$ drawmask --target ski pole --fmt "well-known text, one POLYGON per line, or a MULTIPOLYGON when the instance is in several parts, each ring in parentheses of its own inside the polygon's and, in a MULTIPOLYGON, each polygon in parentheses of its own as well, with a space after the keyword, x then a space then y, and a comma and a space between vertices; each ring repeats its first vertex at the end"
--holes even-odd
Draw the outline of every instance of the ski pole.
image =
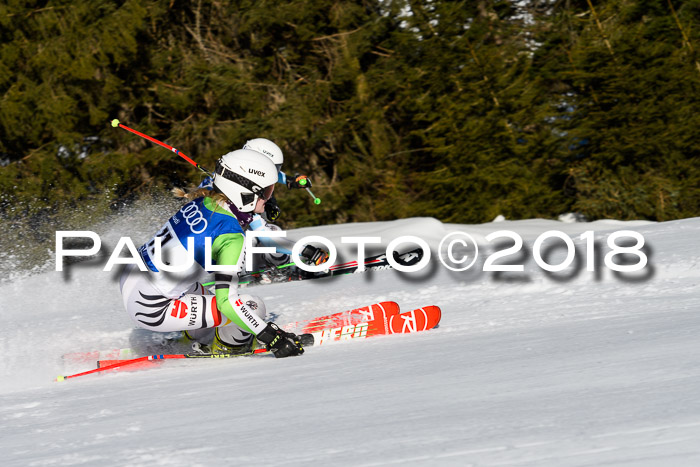
POLYGON ((242 354, 178 354, 152 355, 125 360, 123 360, 113 364, 87 371, 71 375, 59 375, 55 381, 60 382, 65 380, 95 373, 105 371, 146 361, 172 359, 201 358, 228 358, 246 356, 257 354, 268 353, 269 351, 264 348, 260 348, 251 352, 242 354))
POLYGON ((75 374, 71 375, 60 375, 56 378, 55 382, 60 382, 68 379, 108 370, 127 365, 133 364, 144 361, 151 360, 151 356, 147 356, 128 360, 124 360, 114 364, 99 368, 75 374))
POLYGON ((314 204, 318 205, 321 203, 321 199, 316 197, 311 191, 310 189, 310 183, 307 178, 306 176, 297 176, 296 178, 296 182, 300 187, 304 187, 309 194, 313 199, 314 200, 314 204), (309 186, 305 186, 308 184, 309 186))
POLYGON ((111 122, 112 127, 119 127, 139 136, 163 147, 173 152, 184 159, 191 164, 209 176, 213 178, 214 174, 209 171, 201 166, 196 162, 186 155, 175 148, 169 145, 147 135, 126 126, 120 123, 118 119, 113 119, 111 122))
MULTIPOLYGON (((195 161, 188 156, 177 149, 171 146, 145 134, 124 125, 120 123, 118 119, 113 119, 111 122, 112 127, 119 127, 150 141, 173 152, 184 159, 192 165, 203 172, 207 175, 213 178, 214 174, 201 166, 195 161)), ((321 203, 321 199, 315 196, 307 186, 306 190, 313 199, 315 204, 318 205, 321 203)))
POLYGON ((321 203, 321 199, 316 197, 311 191, 310 188, 306 187, 306 190, 314 200, 314 204, 318 205, 321 203))

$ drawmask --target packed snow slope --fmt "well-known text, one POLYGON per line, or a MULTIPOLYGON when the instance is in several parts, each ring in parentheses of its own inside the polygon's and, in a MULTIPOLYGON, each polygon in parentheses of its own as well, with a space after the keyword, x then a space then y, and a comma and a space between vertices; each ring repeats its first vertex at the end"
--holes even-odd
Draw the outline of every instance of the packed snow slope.
MULTIPOLYGON (((71 265, 64 274, 50 270, 0 284, 2 332, 0 336, 0 448, 3 466, 88 465, 500 465, 565 466, 602 465, 700 465, 700 218, 661 223, 604 221, 585 223, 531 220, 471 225, 443 224, 434 219, 407 219, 390 222, 328 226, 290 231, 289 236, 324 235, 340 247, 341 236, 381 236, 385 242, 402 235, 420 236, 432 246, 434 259, 425 271, 411 274, 388 271, 249 288, 262 297, 279 324, 386 300, 398 301, 404 311, 434 303, 444 310, 440 328, 425 333, 382 337, 310 349, 301 357, 276 360, 270 357, 163 362, 158 368, 83 377, 56 383, 52 379, 67 372, 60 357, 65 353, 127 346, 133 325, 122 308, 116 274, 101 272, 104 260, 71 265), (622 229, 642 233, 649 262, 641 273, 614 273, 604 265, 607 236, 622 229), (547 274, 533 261, 534 241, 547 230, 560 230, 574 239, 576 261, 565 271, 547 274), (435 259, 441 238, 454 231, 468 232, 481 246, 478 260, 468 272, 451 272, 435 259), (488 234, 502 230, 514 231, 524 239, 523 250, 496 263, 525 263, 524 272, 483 272, 484 260, 495 251, 507 248, 513 241, 486 242, 488 234), (595 231, 597 247, 595 271, 587 271, 586 241, 579 238, 584 231, 595 231)), ((166 217, 141 212, 123 215, 100 233, 106 245, 113 246, 120 235, 131 236, 136 244, 147 239, 166 217)), ((566 257, 562 240, 551 240, 550 264, 558 264, 566 257)))

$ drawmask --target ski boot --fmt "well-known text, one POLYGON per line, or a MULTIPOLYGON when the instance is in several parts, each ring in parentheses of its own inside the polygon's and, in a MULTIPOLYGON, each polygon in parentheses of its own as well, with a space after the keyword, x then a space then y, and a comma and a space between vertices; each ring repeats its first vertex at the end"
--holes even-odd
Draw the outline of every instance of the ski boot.
POLYGON ((221 355, 240 355, 252 353, 255 346, 256 340, 252 334, 240 341, 238 341, 234 344, 230 344, 222 340, 219 334, 219 330, 217 328, 211 346, 211 353, 221 355))

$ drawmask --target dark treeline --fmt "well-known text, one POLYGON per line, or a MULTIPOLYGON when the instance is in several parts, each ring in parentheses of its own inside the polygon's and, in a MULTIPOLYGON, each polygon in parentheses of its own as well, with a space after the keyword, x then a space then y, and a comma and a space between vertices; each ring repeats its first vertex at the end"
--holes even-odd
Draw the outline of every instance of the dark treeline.
POLYGON ((149 190, 198 184, 201 174, 172 153, 107 124, 112 118, 175 146, 208 168, 219 156, 255 137, 269 137, 283 148, 287 173, 308 173, 323 204, 315 207, 306 193, 278 191, 287 227, 338 222, 382 220, 413 216, 433 216, 447 222, 470 223, 489 221, 500 213, 509 218, 553 217, 572 210, 591 218, 666 220, 700 215, 700 0, 389 1, 233 1, 129 0, 41 1, 9 0, 0 5, 0 208, 8 216, 14 203, 21 202, 24 213, 40 213, 101 197, 117 205, 149 190))

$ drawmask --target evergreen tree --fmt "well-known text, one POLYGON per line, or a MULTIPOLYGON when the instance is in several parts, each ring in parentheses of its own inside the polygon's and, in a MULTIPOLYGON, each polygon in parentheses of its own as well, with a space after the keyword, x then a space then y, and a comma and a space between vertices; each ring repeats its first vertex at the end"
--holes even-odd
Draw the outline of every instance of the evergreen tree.
POLYGON ((199 0, 195 2, 148 1, 20 2, 11 0, 0 7, 0 211, 22 200, 31 213, 95 198, 120 203, 151 189, 198 183, 200 174, 186 162, 144 140, 107 125, 112 117, 183 150, 206 167, 253 136, 275 140, 286 154, 285 170, 310 174, 323 205, 314 207, 304 192, 277 190, 282 206, 295 214, 285 227, 334 222, 383 220, 409 216, 433 216, 448 222, 482 222, 504 213, 508 218, 551 217, 574 208, 590 217, 669 219, 700 214, 698 144, 693 137, 698 120, 700 0, 629 0, 546 2, 416 0, 226 1, 199 0))
MULTIPOLYGON (((698 165, 698 146, 691 136, 698 122, 698 89, 700 74, 695 66, 692 50, 684 45, 667 0, 636 2, 620 1, 607 2, 592 11, 587 5, 577 10, 556 11, 557 20, 553 25, 568 31, 563 35, 561 30, 549 37, 549 44, 543 48, 534 62, 545 63, 551 80, 559 90, 559 104, 562 114, 556 121, 555 128, 565 135, 568 172, 570 176, 570 189, 576 199, 574 208, 591 218, 610 217, 623 219, 644 218, 660 220, 697 215, 700 180, 698 165), (569 41, 559 40, 568 35, 569 41)), ((690 13, 698 2, 686 2, 679 7, 680 16, 696 22, 690 13)))

